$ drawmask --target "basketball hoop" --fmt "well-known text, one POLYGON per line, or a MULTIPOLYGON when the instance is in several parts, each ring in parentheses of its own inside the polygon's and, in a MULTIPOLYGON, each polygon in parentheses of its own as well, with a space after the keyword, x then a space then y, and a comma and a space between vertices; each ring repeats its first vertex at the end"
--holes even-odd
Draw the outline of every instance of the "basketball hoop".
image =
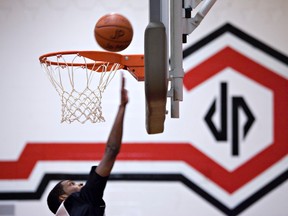
POLYGON ((60 97, 62 105, 62 116, 61 123, 64 122, 71 123, 75 121, 82 123, 89 121, 93 123, 103 122, 105 120, 102 114, 101 100, 104 91, 115 75, 116 72, 121 69, 129 71, 137 81, 144 81, 144 59, 143 55, 123 55, 116 53, 93 51, 64 51, 60 52, 49 53, 39 57, 40 62, 47 74, 50 81, 56 90, 60 97))

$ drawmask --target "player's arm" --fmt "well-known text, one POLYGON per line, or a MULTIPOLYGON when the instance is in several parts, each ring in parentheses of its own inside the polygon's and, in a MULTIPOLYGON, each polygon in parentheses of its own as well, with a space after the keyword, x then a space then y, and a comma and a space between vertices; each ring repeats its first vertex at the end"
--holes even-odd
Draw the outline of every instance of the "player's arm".
POLYGON ((108 138, 105 150, 105 152, 100 163, 99 164, 96 169, 96 173, 104 177, 109 176, 113 167, 115 161, 118 154, 119 153, 122 141, 123 128, 123 124, 126 107, 126 106, 128 102, 128 96, 127 91, 125 88, 125 79, 122 75, 121 96, 121 100, 115 120, 112 129, 108 138))

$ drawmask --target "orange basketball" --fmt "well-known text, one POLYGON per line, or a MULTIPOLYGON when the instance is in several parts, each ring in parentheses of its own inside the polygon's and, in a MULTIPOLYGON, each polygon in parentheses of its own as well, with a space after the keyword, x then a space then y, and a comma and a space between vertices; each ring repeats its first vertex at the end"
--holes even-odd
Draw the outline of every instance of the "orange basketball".
POLYGON ((133 29, 131 24, 128 19, 123 16, 119 14, 113 13, 105 15, 99 19, 95 26, 94 31, 94 35, 97 42, 102 48, 108 51, 116 52, 121 51, 128 47, 132 40, 133 34, 133 29))

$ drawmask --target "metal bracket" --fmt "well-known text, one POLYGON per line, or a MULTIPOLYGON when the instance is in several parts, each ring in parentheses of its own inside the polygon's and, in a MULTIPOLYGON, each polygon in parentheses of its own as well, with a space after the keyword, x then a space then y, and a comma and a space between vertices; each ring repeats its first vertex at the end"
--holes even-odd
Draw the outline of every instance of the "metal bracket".
POLYGON ((207 14, 214 4, 215 4, 216 0, 184 0, 183 11, 183 21, 182 25, 183 31, 183 42, 185 43, 187 40, 187 35, 191 34, 199 25, 203 19, 207 14), (191 13, 193 9, 197 8, 198 6, 200 7, 198 11, 194 17, 191 17, 191 13), (202 2, 204 2, 200 5, 198 5, 202 2))

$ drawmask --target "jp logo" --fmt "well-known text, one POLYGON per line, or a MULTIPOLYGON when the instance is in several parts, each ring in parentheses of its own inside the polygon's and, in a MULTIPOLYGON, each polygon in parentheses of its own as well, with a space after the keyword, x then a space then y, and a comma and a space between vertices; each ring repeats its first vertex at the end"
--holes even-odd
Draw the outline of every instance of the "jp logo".
POLYGON ((124 31, 120 29, 116 29, 113 35, 111 35, 111 39, 116 40, 124 36, 125 34, 125 32, 124 31))
POLYGON ((220 127, 218 130, 212 120, 212 118, 216 110, 216 98, 213 102, 206 115, 204 119, 216 140, 219 141, 228 141, 228 126, 227 128, 228 120, 228 114, 227 110, 230 108, 232 112, 231 122, 232 128, 232 156, 239 156, 239 142, 241 138, 239 138, 239 130, 243 129, 243 139, 246 137, 248 132, 252 125, 255 120, 255 118, 253 114, 250 110, 248 106, 243 97, 232 97, 232 103, 231 107, 228 107, 227 88, 227 83, 222 82, 220 86, 221 90, 220 91, 220 105, 221 103, 220 112, 220 127), (243 110, 247 118, 247 120, 243 128, 239 128, 239 123, 240 125, 239 118, 241 109, 243 110))

